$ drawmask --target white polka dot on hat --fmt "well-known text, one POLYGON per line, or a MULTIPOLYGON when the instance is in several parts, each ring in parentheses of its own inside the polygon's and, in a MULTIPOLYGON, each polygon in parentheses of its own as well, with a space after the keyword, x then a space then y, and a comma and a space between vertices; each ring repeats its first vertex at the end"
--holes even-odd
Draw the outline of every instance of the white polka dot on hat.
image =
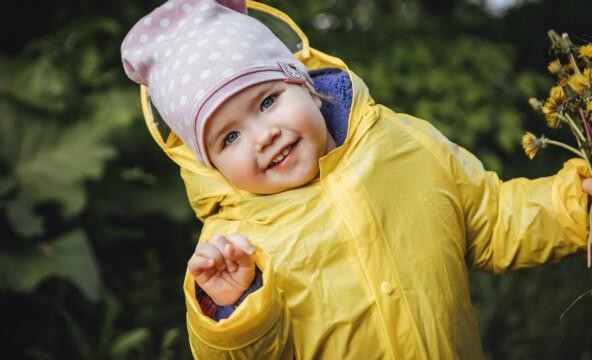
POLYGON ((128 77, 136 83, 146 85, 152 102, 170 128, 194 151, 197 160, 211 167, 204 144, 203 131, 210 115, 228 98, 247 87, 267 81, 280 80, 305 84, 312 88, 312 82, 304 65, 295 59, 290 51, 270 30, 257 20, 246 15, 245 0, 169 0, 136 23, 125 38, 121 48, 123 66, 128 77))

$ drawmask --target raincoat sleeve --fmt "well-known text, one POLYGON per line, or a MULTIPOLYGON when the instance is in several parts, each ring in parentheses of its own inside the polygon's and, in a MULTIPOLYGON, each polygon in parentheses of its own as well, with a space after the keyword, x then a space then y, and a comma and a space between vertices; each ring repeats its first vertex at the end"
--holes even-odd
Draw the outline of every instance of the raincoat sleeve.
MULTIPOLYGON (((588 222, 587 209, 588 197, 582 187, 582 179, 587 173, 586 163, 580 159, 572 159, 564 164, 562 169, 554 176, 532 179, 518 178, 503 182, 493 173, 480 171, 473 177, 465 171, 464 165, 461 160, 458 167, 459 183, 465 190, 463 191, 467 225, 467 260, 472 267, 498 273, 537 265, 558 260, 586 247, 588 231, 588 222)), ((463 148, 461 157, 475 163, 475 167, 481 168, 481 164, 463 148)))
POLYGON ((195 283, 192 275, 188 271, 185 277, 184 288, 187 310, 187 325, 191 350, 194 358, 199 359, 218 359, 293 358, 293 349, 289 340, 289 314, 284 306, 277 288, 274 284, 269 257, 258 249, 255 256, 255 261, 263 276, 263 286, 252 293, 239 305, 229 318, 218 321, 213 320, 203 313, 195 295, 195 283))
POLYGON ((586 174, 586 166, 583 161, 569 160, 556 175, 535 179, 518 178, 503 182, 498 179, 495 173, 484 171, 480 162, 471 154, 465 150, 460 148, 451 155, 458 160, 455 164, 466 218, 467 240, 467 261, 474 268, 500 273, 521 268, 530 267, 560 259, 581 249, 585 249, 587 234, 587 195, 582 188, 582 176, 586 174))
POLYGON ((471 153, 448 140, 428 123, 422 122, 423 131, 433 142, 433 149, 443 165, 444 171, 449 171, 453 178, 464 214, 466 242, 466 261, 473 268, 496 273, 501 273, 516 269, 536 266, 545 263, 555 261, 586 247, 588 231, 587 196, 582 187, 582 179, 588 175, 585 162, 579 158, 567 161, 556 175, 534 179, 517 178, 502 182, 495 173, 484 170, 482 163, 471 153))

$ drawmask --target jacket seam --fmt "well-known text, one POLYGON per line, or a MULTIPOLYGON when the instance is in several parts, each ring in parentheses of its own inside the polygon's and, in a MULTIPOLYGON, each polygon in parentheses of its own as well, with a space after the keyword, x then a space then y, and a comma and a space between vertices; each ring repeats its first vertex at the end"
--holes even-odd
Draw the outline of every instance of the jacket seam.
MULTIPOLYGON (((413 332, 416 338, 417 348, 424 358, 427 358, 423 347, 423 343, 417 327, 417 323, 411 313, 407 298, 402 294, 401 298, 403 299, 405 311, 413 325, 413 332)), ((385 234, 381 226, 375 226, 381 238, 380 240, 387 252, 394 269, 394 275, 400 286, 401 283, 398 264, 389 248, 385 244, 387 243, 385 234)), ((363 115, 366 117, 374 118, 370 125, 363 132, 365 135, 381 118, 378 109, 373 106, 369 106, 369 111, 363 115)), ((390 344, 390 338, 388 328, 385 322, 385 318, 382 307, 377 303, 376 309, 380 315, 380 321, 383 333, 390 344)), ((362 265, 364 276, 366 280, 372 286, 369 286, 375 299, 379 299, 379 294, 376 292, 366 267, 362 265)), ((358 189, 364 198, 366 204, 370 204, 369 197, 365 188, 361 187, 358 189)), ((372 217, 370 223, 378 224, 374 210, 368 207, 369 212, 372 217)), ((356 242, 353 231, 348 221, 344 221, 349 231, 351 237, 355 244, 356 242)), ((351 169, 349 160, 342 159, 345 163, 344 169, 351 169)), ((331 198, 330 193, 324 184, 323 189, 327 197, 331 198)), ((391 344, 388 348, 391 358, 395 359, 391 344)), ((358 260, 360 260, 359 247, 356 243, 356 252, 358 260)), ((335 207, 339 214, 343 212, 337 207, 335 207)), ((357 143, 362 139, 358 138, 357 143)), ((343 215, 339 216, 343 219, 343 215)))
MULTIPOLYGON (((422 340, 418 330, 417 323, 412 314, 406 297, 402 292, 401 297, 404 302, 406 312, 413 325, 414 334, 416 338, 418 351, 422 354, 424 359, 428 359, 424 349, 422 340)), ((399 287, 402 283, 400 277, 398 263, 392 253, 391 249, 387 245, 387 238, 383 230, 382 226, 376 226, 379 232, 383 246, 393 264, 394 274, 396 276, 399 287)), ((377 224, 379 223, 376 217, 375 212, 371 207, 367 207, 372 217, 372 223, 377 224)), ((365 188, 360 188, 361 192, 364 197, 366 204, 370 204, 369 197, 365 188)), ((381 318, 384 330, 387 334, 389 333, 385 323, 384 322, 384 317, 381 318)), ((395 358, 391 347, 388 347, 392 357, 395 358)))
MULTIPOLYGON (((335 206, 335 203, 332 199, 331 192, 326 189, 326 185, 323 185, 323 190, 325 194, 331 201, 340 217, 341 220, 347 228, 350 235, 351 240, 354 244, 358 261, 359 261, 360 257, 359 251, 359 247, 356 242, 354 234, 355 233, 352 229, 348 221, 345 221, 344 217, 341 210, 339 206, 335 206)), ((375 290, 370 277, 367 270, 365 266, 361 266, 366 282, 370 284, 369 288, 372 293, 373 299, 378 299, 378 295, 375 290)), ((388 332, 385 325, 384 320, 383 312, 380 306, 377 304, 376 308, 380 316, 380 323, 383 330, 383 337, 385 336, 387 341, 389 339, 388 332)), ((392 353, 391 346, 389 346, 389 353, 394 360, 394 354, 392 353)), ((348 160, 344 168, 350 168, 348 160)))

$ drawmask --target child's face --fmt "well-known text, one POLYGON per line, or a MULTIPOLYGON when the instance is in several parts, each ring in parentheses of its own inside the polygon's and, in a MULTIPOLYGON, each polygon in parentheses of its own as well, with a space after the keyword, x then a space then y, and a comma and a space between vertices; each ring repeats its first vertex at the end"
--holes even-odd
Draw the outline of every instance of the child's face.
POLYGON ((209 119, 205 129, 205 144, 210 160, 226 179, 236 187, 259 194, 270 194, 305 185, 316 177, 319 170, 318 159, 334 148, 336 143, 328 132, 323 116, 320 111, 321 101, 303 86, 282 81, 271 81, 249 87, 226 100, 209 119))

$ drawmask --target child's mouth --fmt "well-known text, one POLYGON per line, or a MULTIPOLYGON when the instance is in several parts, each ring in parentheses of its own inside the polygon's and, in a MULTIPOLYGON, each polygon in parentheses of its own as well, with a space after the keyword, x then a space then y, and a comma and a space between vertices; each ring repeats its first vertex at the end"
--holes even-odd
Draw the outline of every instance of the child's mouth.
POLYGON ((296 143, 293 143, 288 146, 280 153, 273 158, 270 163, 267 169, 271 169, 276 167, 280 165, 285 162, 285 161, 290 155, 296 143))

